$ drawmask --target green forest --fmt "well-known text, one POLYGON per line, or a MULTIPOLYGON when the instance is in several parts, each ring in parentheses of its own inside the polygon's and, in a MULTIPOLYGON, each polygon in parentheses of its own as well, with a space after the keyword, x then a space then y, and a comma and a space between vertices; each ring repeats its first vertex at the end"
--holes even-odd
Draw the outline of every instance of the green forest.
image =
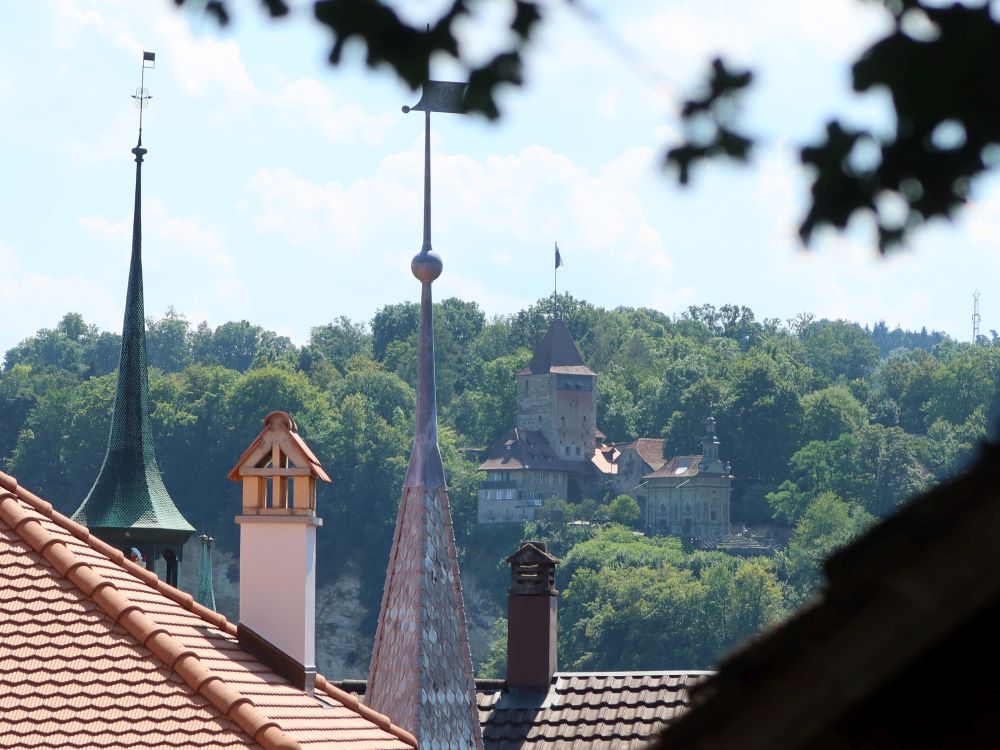
MULTIPOLYGON (((442 448, 463 575, 492 620, 504 612, 508 571, 503 561, 523 539, 545 539, 560 559, 560 669, 708 669, 733 645, 793 611, 816 591, 825 557, 913 495, 963 469, 997 421, 1000 340, 960 343, 939 332, 910 331, 800 315, 791 320, 757 319, 748 307, 701 305, 673 317, 650 309, 604 309, 563 294, 511 315, 488 317, 477 303, 450 298, 435 305, 437 383, 442 448), (589 365, 598 372, 598 426, 616 443, 640 436, 665 438, 667 455, 697 453, 708 414, 716 416, 722 456, 733 464, 733 522, 767 530, 782 541, 772 556, 744 557, 692 548, 684 539, 643 535, 636 503, 628 496, 587 498, 580 503, 552 502, 544 521, 480 526, 475 522, 478 456, 515 422, 515 374, 526 362, 558 309, 589 365)), ((215 537, 219 550, 237 554, 239 490, 225 478, 272 409, 289 410, 333 481, 320 488, 319 587, 331 586, 348 571, 360 580, 361 640, 373 639, 396 510, 411 443, 418 316, 416 303, 387 304, 367 323, 342 317, 314 328, 303 346, 247 321, 195 325, 174 310, 148 320, 147 335, 157 461, 174 502, 196 528, 215 537)), ((6 471, 69 515, 91 487, 103 459, 112 411, 120 338, 71 313, 7 351, 0 372, 0 458, 6 471)), ((480 655, 480 674, 500 676, 504 659, 504 623, 495 621, 492 645, 480 655)), ((362 647, 355 656, 357 675, 362 677, 368 657, 362 647)), ((231 564, 215 576, 236 577, 231 564)))

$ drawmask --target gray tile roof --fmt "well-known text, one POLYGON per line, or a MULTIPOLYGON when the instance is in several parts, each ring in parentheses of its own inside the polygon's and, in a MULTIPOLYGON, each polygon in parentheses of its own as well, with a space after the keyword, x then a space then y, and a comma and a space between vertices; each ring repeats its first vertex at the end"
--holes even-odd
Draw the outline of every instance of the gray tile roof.
POLYGON ((678 716, 687 710, 689 689, 704 680, 710 673, 701 671, 557 673, 547 693, 519 693, 502 689, 500 682, 493 690, 481 682, 478 693, 480 716, 486 750, 566 750, 585 747, 595 750, 638 750, 678 716))
POLYGON ((557 318, 553 320, 551 326, 536 348, 528 365, 517 374, 526 375, 551 373, 577 375, 597 375, 585 363, 568 329, 563 321, 557 318))

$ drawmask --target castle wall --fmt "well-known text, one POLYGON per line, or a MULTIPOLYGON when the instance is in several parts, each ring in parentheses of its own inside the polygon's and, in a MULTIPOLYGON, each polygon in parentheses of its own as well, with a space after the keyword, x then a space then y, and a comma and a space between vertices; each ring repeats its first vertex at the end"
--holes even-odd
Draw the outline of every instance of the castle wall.
POLYGON ((517 376, 517 404, 516 427, 524 429, 541 431, 551 446, 556 445, 556 435, 554 425, 555 406, 554 391, 555 375, 545 374, 517 376))

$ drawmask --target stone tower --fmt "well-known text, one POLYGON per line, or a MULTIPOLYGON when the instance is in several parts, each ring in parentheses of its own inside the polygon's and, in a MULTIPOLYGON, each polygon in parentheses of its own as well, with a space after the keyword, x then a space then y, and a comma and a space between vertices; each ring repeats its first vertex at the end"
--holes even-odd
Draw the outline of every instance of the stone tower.
POLYGON ((597 374, 586 365, 563 320, 556 318, 536 348, 530 363, 517 374, 517 428, 541 431, 557 456, 566 461, 589 461, 596 446, 596 388, 597 374))

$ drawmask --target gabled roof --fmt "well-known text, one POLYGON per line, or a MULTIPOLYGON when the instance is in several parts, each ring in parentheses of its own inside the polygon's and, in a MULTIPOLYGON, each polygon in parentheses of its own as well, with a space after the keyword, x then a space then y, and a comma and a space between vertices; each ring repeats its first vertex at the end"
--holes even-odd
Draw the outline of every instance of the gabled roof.
POLYGON ((582 375, 597 375, 585 363, 568 329, 562 319, 556 318, 552 322, 548 330, 535 349, 532 358, 527 366, 516 374, 520 375, 544 374, 548 373, 582 375))
POLYGON ((103 542, 0 472, 0 695, 0 737, 18 747, 38 746, 231 748, 242 747, 376 750, 405 750, 416 745, 414 737, 317 675, 314 695, 304 694, 238 647, 235 625, 124 557, 120 551, 103 542))
POLYGON ((699 671, 676 672, 628 672, 556 673, 547 693, 521 694, 503 689, 500 681, 493 690, 480 688, 478 695, 485 750, 560 750, 585 747, 591 750, 638 750, 688 708, 688 690, 704 680, 711 673, 699 671))
POLYGON ((650 469, 654 472, 662 468, 666 461, 663 454, 665 440, 661 439, 647 438, 640 438, 623 445, 618 446, 623 455, 626 450, 634 450, 650 469))
POLYGON ((703 457, 702 455, 691 455, 689 456, 676 456, 667 461, 657 470, 644 476, 643 479, 662 478, 687 478, 699 475, 699 463, 703 457))
POLYGON ((259 468, 271 461, 276 447, 282 459, 290 461, 293 467, 304 469, 308 475, 328 483, 331 481, 323 469, 318 459, 299 434, 295 421, 288 412, 274 411, 266 415, 263 421, 264 428, 244 452, 228 477, 231 481, 239 481, 243 475, 242 470, 259 468))
POLYGON ((506 558, 505 562, 509 564, 519 563, 526 564, 537 564, 542 563, 552 565, 559 564, 561 561, 546 550, 539 548, 538 543, 525 542, 513 554, 506 558))
POLYGON ((575 462, 565 461, 556 454, 541 431, 514 428, 495 443, 491 447, 484 462, 479 467, 480 471, 497 470, 512 470, 529 469, 541 471, 553 471, 579 473, 586 470, 587 463, 581 461, 575 462))
MULTIPOLYGON (((995 622, 1000 596, 1000 569, 995 558, 1000 534, 1000 448, 989 445, 969 472, 915 499, 829 559, 824 566, 827 582, 814 602, 723 661, 717 674, 693 695, 691 711, 661 736, 657 748, 754 748, 846 747, 850 744, 838 732, 842 722, 859 712, 899 675, 925 663, 926 659, 976 623, 995 622)), ((984 668, 978 655, 995 652, 994 629, 979 632, 982 642, 967 644, 960 652, 973 663, 944 662, 935 669, 917 670, 917 693, 934 696, 959 690, 966 678, 978 679, 984 668)), ((972 697, 970 722, 980 721, 991 746, 996 744, 996 692, 993 687, 972 697)), ((877 703, 872 726, 882 739, 869 734, 870 746, 894 746, 891 721, 879 719, 877 703)), ((973 727, 953 727, 953 736, 966 738, 936 746, 970 747, 985 746, 973 727)), ((935 730, 955 720, 948 712, 924 717, 935 730)), ((895 705, 910 714, 911 705, 899 706, 900 697, 889 693, 882 696, 882 706, 895 705)), ((939 701, 930 697, 928 711, 940 711, 939 701)))
POLYGON ((591 457, 590 462, 595 470, 603 476, 605 476, 617 474, 619 468, 616 462, 620 454, 618 450, 615 446, 599 445, 594 451, 591 457))

